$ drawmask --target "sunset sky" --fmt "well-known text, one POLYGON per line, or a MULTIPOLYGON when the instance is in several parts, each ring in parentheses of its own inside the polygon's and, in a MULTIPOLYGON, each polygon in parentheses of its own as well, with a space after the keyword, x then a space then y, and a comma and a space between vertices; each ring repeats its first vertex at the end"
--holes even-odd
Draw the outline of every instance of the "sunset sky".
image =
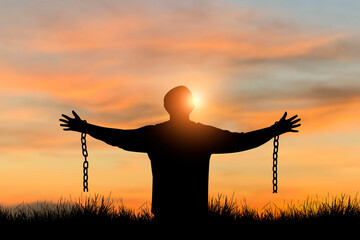
POLYGON ((262 207, 269 202, 299 201, 309 196, 337 195, 344 193, 354 196, 360 189, 360 0, 249 1, 211 1, 146 0, 134 1, 96 0, 80 1, 0 0, 0 204, 6 205, 45 200, 55 202, 62 198, 92 195, 96 193, 123 200, 125 205, 137 208, 146 202, 151 202, 152 179, 150 164, 146 154, 128 152, 107 145, 88 136, 89 168, 89 193, 82 193, 82 157, 79 133, 62 131, 58 120, 63 112, 69 115, 73 109, 84 119, 96 125, 127 129, 168 121, 168 116, 163 107, 163 98, 167 91, 178 85, 186 85, 200 101, 191 116, 192 120, 236 132, 245 132, 270 126, 287 111, 290 116, 297 114, 303 119, 299 134, 290 133, 280 136, 278 176, 279 186, 278 194, 272 194, 272 141, 254 150, 232 154, 213 155, 210 164, 210 197, 220 193, 246 200, 249 205, 262 207))

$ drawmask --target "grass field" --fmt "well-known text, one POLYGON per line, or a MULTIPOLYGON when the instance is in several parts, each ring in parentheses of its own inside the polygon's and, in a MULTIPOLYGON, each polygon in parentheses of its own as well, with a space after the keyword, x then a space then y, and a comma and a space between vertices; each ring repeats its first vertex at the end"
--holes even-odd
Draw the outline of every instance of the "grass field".
MULTIPOLYGON (((348 195, 332 196, 322 199, 317 198, 313 199, 309 198, 302 202, 296 204, 292 203, 284 204, 282 208, 270 203, 262 208, 253 208, 249 206, 243 201, 237 201, 235 198, 219 195, 210 199, 209 204, 209 217, 207 221, 202 223, 198 222, 197 224, 210 224, 235 226, 254 225, 262 226, 269 225, 327 224, 356 225, 360 228, 360 201, 357 196, 353 197, 348 195)), ((1 226, 7 226, 54 225, 80 225, 112 226, 118 228, 122 228, 130 225, 135 226, 153 226, 157 224, 153 219, 149 205, 142 206, 140 209, 136 210, 128 208, 121 203, 113 201, 110 197, 95 195, 96 196, 74 200, 60 200, 56 203, 51 203, 43 202, 29 205, 24 203, 12 209, 0 207, 0 222, 1 226)), ((174 214, 176 217, 176 209, 170 209, 174 214)))

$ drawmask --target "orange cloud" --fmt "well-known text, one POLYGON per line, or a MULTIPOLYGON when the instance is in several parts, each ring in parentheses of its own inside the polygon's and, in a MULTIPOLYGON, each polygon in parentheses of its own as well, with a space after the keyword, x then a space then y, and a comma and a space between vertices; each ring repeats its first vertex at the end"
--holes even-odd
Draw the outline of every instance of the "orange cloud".
MULTIPOLYGON (((341 34, 313 35, 298 33, 288 27, 279 32, 278 25, 267 24, 267 31, 257 30, 261 16, 253 11, 233 10, 224 5, 222 9, 230 11, 225 22, 218 13, 218 5, 209 5, 209 12, 201 10, 190 12, 175 8, 171 10, 172 15, 163 16, 142 8, 140 15, 133 12, 138 6, 130 5, 128 11, 109 15, 101 10, 93 19, 81 18, 70 15, 70 19, 66 19, 62 16, 53 16, 49 22, 43 15, 33 16, 37 21, 25 31, 26 38, 19 36, 23 28, 13 29, 11 43, 4 34, 0 40, 5 43, 9 43, 9 50, 0 49, 9 55, 9 59, 0 61, 0 71, 2 78, 2 89, 14 89, 41 92, 54 96, 61 101, 72 102, 98 110, 111 111, 133 107, 135 102, 140 104, 147 87, 153 85, 155 81, 163 81, 167 73, 169 78, 180 73, 189 71, 188 65, 195 65, 201 71, 208 71, 219 76, 214 80, 220 83, 226 81, 227 69, 223 67, 236 60, 272 59, 294 57, 307 54, 313 50, 343 38, 341 34), (16 55, 21 52, 32 57, 19 60, 16 55), (241 26, 246 25, 241 31, 232 25, 230 19, 241 26), (220 72, 213 72, 212 68, 215 63, 220 72), (137 91, 130 91, 136 85, 137 91), (144 86, 142 91, 139 91, 140 86, 144 86), (199 20, 199 12, 203 14, 199 20), (240 17, 240 21, 234 21, 240 17)), ((24 18, 22 24, 27 25, 24 18)), ((150 98, 155 95, 147 94, 150 98)))
MULTIPOLYGON (((23 28, 16 28, 12 30, 12 42, 4 36, 0 39, 15 51, 20 48, 29 52, 48 53, 65 55, 80 54, 95 54, 100 52, 109 59, 130 60, 126 57, 144 58, 140 55, 168 57, 173 59, 190 56, 211 56, 229 58, 235 57, 248 58, 274 58, 304 54, 316 47, 323 46, 340 38, 341 34, 310 34, 306 31, 298 31, 296 24, 289 24, 287 20, 270 21, 262 21, 266 13, 253 10, 236 8, 222 4, 203 3, 207 6, 192 6, 191 10, 180 8, 165 9, 172 14, 160 14, 162 10, 147 9, 135 4, 127 6, 127 11, 117 8, 119 12, 115 14, 109 14, 108 9, 100 8, 92 18, 82 18, 76 15, 56 14, 51 17, 39 14, 31 17, 36 19, 35 24, 28 26, 25 18, 19 20, 27 29, 23 34, 23 28), (279 30, 279 23, 282 21, 286 27, 279 30), (228 13, 225 19, 219 9, 228 13)), ((95 66, 100 64, 109 60, 102 59, 95 66)), ((91 62, 85 61, 90 66, 94 66, 91 62)), ((70 57, 66 61, 72 61, 70 57)))

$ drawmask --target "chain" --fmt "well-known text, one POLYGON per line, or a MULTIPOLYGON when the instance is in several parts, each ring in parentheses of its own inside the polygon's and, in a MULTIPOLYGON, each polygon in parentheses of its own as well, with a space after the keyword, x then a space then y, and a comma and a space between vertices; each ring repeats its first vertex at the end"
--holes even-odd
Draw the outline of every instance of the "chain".
MULTIPOLYGON (((88 171, 89 163, 87 160, 88 154, 86 142, 86 132, 82 132, 81 135, 82 153, 83 157, 84 155, 83 170, 83 190, 84 192, 88 192, 88 171)), ((84 122, 86 123, 85 119, 84 122)))
POLYGON ((273 147, 274 145, 273 156, 273 181, 272 179, 273 185, 273 193, 277 193, 278 186, 277 185, 278 182, 277 177, 277 169, 278 157, 279 139, 279 135, 276 135, 274 138, 273 147))

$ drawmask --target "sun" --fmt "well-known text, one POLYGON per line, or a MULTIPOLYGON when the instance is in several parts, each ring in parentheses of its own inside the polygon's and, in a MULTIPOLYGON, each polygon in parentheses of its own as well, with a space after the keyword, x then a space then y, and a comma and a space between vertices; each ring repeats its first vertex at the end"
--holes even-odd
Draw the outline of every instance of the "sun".
POLYGON ((198 94, 193 94, 193 101, 194 105, 196 108, 201 107, 201 106, 203 103, 201 96, 198 94))

